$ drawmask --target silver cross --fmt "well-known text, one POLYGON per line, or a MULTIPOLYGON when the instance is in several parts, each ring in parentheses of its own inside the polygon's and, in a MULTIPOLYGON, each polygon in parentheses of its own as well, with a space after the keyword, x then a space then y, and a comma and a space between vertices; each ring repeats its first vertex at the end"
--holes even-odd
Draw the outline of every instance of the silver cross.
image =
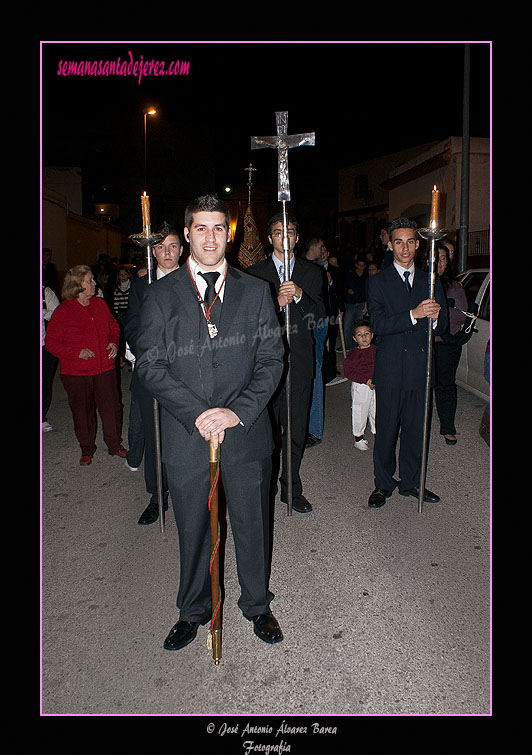
POLYGON ((248 184, 247 182, 248 190, 248 204, 251 204, 251 195, 252 179, 251 181, 252 176, 252 172, 256 171, 257 169, 253 167, 251 162, 250 161, 248 168, 244 169, 244 170, 248 172, 248 184))
POLYGON ((288 170, 288 149, 294 147, 307 145, 308 146, 315 146, 315 133, 311 133, 294 135, 287 135, 288 111, 276 112, 277 135, 269 137, 251 137, 251 149, 258 149, 268 147, 273 147, 278 149, 278 201, 290 201, 290 192, 288 170))

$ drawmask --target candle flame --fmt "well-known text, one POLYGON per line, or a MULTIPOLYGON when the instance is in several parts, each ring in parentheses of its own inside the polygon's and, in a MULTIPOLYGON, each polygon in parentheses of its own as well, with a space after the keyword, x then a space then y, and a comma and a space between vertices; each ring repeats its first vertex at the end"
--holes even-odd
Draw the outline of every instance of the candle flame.
POLYGON ((433 190, 436 191, 437 190, 437 186, 435 185, 434 184, 433 190))

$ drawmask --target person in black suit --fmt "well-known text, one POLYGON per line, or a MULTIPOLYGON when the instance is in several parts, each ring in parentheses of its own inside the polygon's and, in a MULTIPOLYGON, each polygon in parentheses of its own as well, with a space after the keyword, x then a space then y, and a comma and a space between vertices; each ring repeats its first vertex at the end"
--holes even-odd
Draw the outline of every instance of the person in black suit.
POLYGON ((52 249, 48 248, 42 248, 42 286, 49 288, 53 291, 56 296, 60 293, 60 288, 59 286, 57 272, 55 264, 51 261, 52 257, 52 249))
POLYGON ((387 226, 383 226, 380 230, 380 237, 381 245, 378 256, 379 267, 383 269, 393 264, 394 256, 389 244, 390 238, 389 233, 389 229, 387 226))
MULTIPOLYGON (((367 280, 367 302, 371 326, 376 336, 376 357, 373 381, 376 392, 376 433, 374 445, 374 461, 375 489, 370 496, 368 505, 373 508, 382 507, 398 485, 400 495, 418 497, 419 493, 424 426, 428 328, 433 326, 435 335, 445 331, 448 319, 445 297, 440 281, 436 276, 434 299, 429 298, 429 275, 414 264, 419 245, 416 223, 406 218, 397 218, 389 227, 389 246, 394 258, 393 263, 367 280), (394 477, 396 466, 396 445, 401 434, 399 457, 399 483, 394 477)), ((439 503, 439 497, 425 488, 424 501, 432 503, 439 503)))
POLYGON ((228 265, 224 255, 231 234, 227 208, 215 195, 205 195, 190 203, 185 211, 185 238, 190 244, 190 255, 185 264, 147 289, 140 315, 136 369, 140 381, 161 407, 162 458, 165 465, 179 538, 180 578, 177 599, 179 618, 163 643, 166 650, 180 650, 194 640, 199 626, 211 619, 209 490, 209 438, 217 448, 221 444, 220 469, 235 545, 237 569, 241 592, 238 604, 245 618, 253 622, 255 635, 267 643, 281 642, 283 634, 269 607, 273 596, 268 587, 270 571, 270 523, 269 496, 273 435, 267 406, 282 377, 284 347, 267 285, 228 265))
MULTIPOLYGON (((130 422, 134 422, 136 417, 139 417, 144 439, 144 473, 146 488, 151 500, 138 519, 138 524, 147 525, 156 522, 159 516, 157 489, 157 464, 153 398, 138 379, 136 371, 134 368, 130 385, 131 395, 130 422)), ((153 249, 153 255, 157 263, 152 285, 166 275, 177 269, 183 248, 182 238, 178 230, 165 223, 159 233, 163 238, 153 249)), ((132 282, 128 299, 128 308, 123 320, 124 337, 133 356, 137 356, 137 338, 139 333, 141 305, 148 286, 148 278, 145 274, 132 282)), ((130 455, 136 452, 134 445, 130 442, 126 461, 131 470, 136 468, 140 463, 142 457, 133 459, 130 455)), ((164 505, 167 509, 168 489, 164 464, 162 464, 162 480, 164 505)))
MULTIPOLYGON (((294 249, 298 241, 298 224, 295 218, 288 216, 287 220, 291 266, 290 280, 284 282, 283 217, 281 212, 272 217, 268 224, 268 239, 273 248, 272 256, 247 268, 246 272, 269 282, 271 293, 281 325, 285 331, 284 307, 290 304, 290 347, 292 462, 292 508, 299 513, 309 513, 313 508, 304 495, 300 474, 301 461, 305 446, 315 366, 313 329, 325 316, 322 292, 322 280, 320 270, 316 265, 294 255, 294 249)), ((287 453, 286 442, 287 412, 285 373, 282 383, 272 401, 272 408, 275 422, 283 431, 282 443, 281 502, 286 504, 288 498, 286 462, 287 453)))
POLYGON ((336 344, 339 331, 340 315, 344 311, 342 275, 340 270, 337 264, 333 264, 332 260, 337 258, 331 257, 325 265, 328 287, 328 305, 326 301, 326 308, 329 318, 329 322, 328 337, 325 346, 324 355, 323 370, 324 380, 326 385, 333 385, 340 382, 344 382, 343 377, 337 369, 336 356, 336 344))

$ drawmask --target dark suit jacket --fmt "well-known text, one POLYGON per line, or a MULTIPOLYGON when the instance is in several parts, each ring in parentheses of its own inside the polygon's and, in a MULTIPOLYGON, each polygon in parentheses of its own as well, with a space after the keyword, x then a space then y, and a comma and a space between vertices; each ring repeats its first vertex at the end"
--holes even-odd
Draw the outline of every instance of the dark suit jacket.
POLYGON ((221 453, 230 464, 266 458, 273 449, 271 424, 266 407, 281 378, 283 366, 283 345, 268 287, 263 283, 229 266, 217 337, 211 341, 208 335, 205 318, 186 264, 147 288, 140 313, 140 325, 134 346, 136 358, 135 370, 141 383, 157 400, 161 408, 161 422, 163 461, 175 465, 179 460, 188 465, 208 453, 208 445, 199 434, 194 424, 197 417, 208 408, 223 407, 232 409, 244 424, 226 430, 221 453))
MULTIPOLYGON (((367 283, 367 303, 371 326, 376 336, 377 351, 373 381, 378 391, 379 386, 394 387, 405 390, 419 389, 425 387, 427 362, 428 324, 433 322, 427 318, 422 318, 413 326, 410 316, 410 310, 415 308, 422 300, 429 298, 429 275, 423 270, 416 267, 412 292, 408 294, 404 282, 393 264, 373 276, 369 276, 367 283)), ((436 276, 435 297, 441 307, 437 326, 433 334, 438 335, 446 329, 448 320, 447 304, 441 283, 436 276)))
POLYGON ((132 281, 128 298, 128 309, 122 321, 125 338, 132 353, 136 356, 136 339, 139 327, 140 317, 140 311, 143 298, 148 286, 148 276, 144 275, 132 281))
MULTIPOLYGON (((320 270, 318 266, 296 256, 293 272, 291 278, 302 290, 303 294, 299 303, 290 305, 290 340, 291 374, 293 384, 297 384, 298 378, 305 379, 313 378, 315 370, 313 329, 325 316, 325 311, 322 293, 322 279, 320 270)), ((267 258, 247 268, 246 273, 269 282, 271 295, 279 323, 284 328, 284 314, 277 305, 277 297, 280 281, 271 255, 267 258)))
MULTIPOLYGON (((122 319, 124 337, 132 354, 136 357, 137 351, 136 340, 140 325, 140 313, 142 302, 148 286, 148 276, 144 275, 132 281, 128 298, 128 306, 126 314, 122 319)), ((131 381, 131 390, 134 391, 138 385, 138 380, 136 371, 134 368, 131 381)), ((155 285, 157 281, 155 279, 151 285, 155 285)))
POLYGON ((328 314, 335 318, 334 322, 338 323, 337 317, 338 313, 345 310, 345 306, 343 300, 343 289, 341 272, 339 268, 329 264, 325 274, 330 273, 332 281, 330 287, 327 281, 328 293, 328 314))

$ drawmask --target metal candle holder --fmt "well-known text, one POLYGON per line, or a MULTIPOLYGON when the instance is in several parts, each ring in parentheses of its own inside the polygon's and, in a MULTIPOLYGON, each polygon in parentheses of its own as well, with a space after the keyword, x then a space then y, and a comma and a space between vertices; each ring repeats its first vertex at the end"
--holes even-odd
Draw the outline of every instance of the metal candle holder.
POLYGON ((151 247, 161 242, 164 238, 164 236, 160 234, 152 234, 148 225, 142 234, 131 234, 129 237, 133 242, 146 249, 146 258, 148 279, 148 283, 152 284, 153 268, 153 260, 151 252, 151 247))
POLYGON ((418 233, 422 238, 426 239, 438 241, 445 237, 448 233, 447 229, 430 228, 428 227, 418 229, 418 233))
POLYGON ((164 236, 160 234, 153 234, 148 230, 149 235, 143 234, 133 234, 128 237, 137 244, 145 248, 149 246, 155 245, 159 243, 163 240, 164 236))
MULTIPOLYGON (((430 422, 431 386, 432 365, 433 353, 433 330, 432 323, 429 322, 427 338, 427 359, 425 393, 425 406, 422 461, 420 476, 418 507, 418 512, 422 514, 425 488, 425 481, 427 466, 428 444, 430 433, 429 426, 430 422)), ((436 272, 435 249, 436 242, 440 240, 446 236, 448 232, 446 229, 439 229, 435 227, 418 228, 418 234, 423 238, 431 241, 429 267, 429 298, 434 299, 435 279, 436 272)))

